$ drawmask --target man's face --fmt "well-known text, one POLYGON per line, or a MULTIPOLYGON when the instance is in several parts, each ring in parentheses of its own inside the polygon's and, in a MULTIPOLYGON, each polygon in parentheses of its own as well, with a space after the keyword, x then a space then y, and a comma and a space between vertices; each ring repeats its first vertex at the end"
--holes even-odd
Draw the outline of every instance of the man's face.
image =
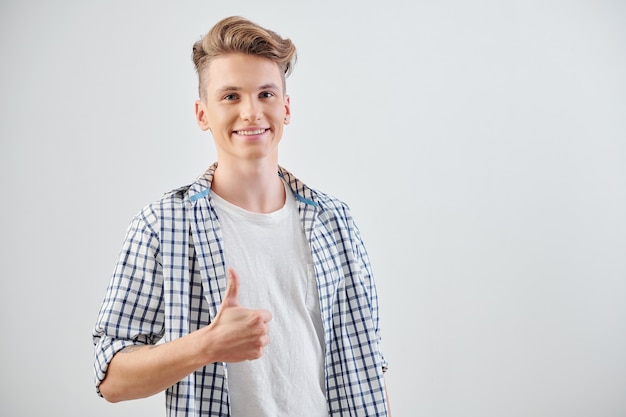
POLYGON ((206 70, 205 98, 196 102, 196 118, 201 129, 211 131, 218 153, 218 161, 226 163, 267 159, 273 163, 277 163, 278 155, 277 147, 283 132, 283 126, 288 123, 290 114, 289 99, 284 93, 282 86, 283 81, 277 64, 268 59, 251 55, 233 53, 214 58, 206 70))

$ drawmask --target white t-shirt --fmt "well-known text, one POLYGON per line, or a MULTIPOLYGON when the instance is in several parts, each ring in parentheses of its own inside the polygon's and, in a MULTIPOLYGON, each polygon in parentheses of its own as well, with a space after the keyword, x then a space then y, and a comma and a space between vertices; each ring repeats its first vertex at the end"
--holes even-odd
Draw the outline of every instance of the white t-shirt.
POLYGON ((240 279, 239 300, 242 307, 268 309, 272 314, 269 334, 270 343, 264 350, 264 355, 258 360, 227 364, 228 386, 233 417, 328 416, 325 394, 324 363, 324 342, 317 287, 310 250, 291 190, 286 187, 286 203, 280 210, 268 214, 249 212, 226 201, 214 193, 213 197, 222 230, 226 266, 234 268, 240 279))

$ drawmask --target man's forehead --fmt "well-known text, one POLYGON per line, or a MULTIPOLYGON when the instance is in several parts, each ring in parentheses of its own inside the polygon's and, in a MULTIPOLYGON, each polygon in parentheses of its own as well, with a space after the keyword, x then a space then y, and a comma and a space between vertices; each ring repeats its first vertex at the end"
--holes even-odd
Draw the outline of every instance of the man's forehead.
MULTIPOLYGON (((226 91, 239 91, 245 88, 250 86, 230 85, 226 84, 221 86, 217 85, 215 87, 219 92, 226 91)), ((255 88, 258 90, 280 90, 280 85, 271 81, 270 83, 264 83, 255 88)))
POLYGON ((235 75, 240 72, 252 72, 257 73, 261 72, 281 77, 280 69, 278 64, 268 58, 262 57, 257 55, 237 53, 230 53, 216 56, 212 59, 207 67, 207 71, 216 73, 224 71, 224 75, 235 75))
POLYGON ((203 77, 205 91, 210 94, 245 90, 254 91, 269 89, 284 93, 284 80, 278 64, 270 59, 255 55, 239 53, 230 53, 216 56, 212 59, 204 70, 203 77))

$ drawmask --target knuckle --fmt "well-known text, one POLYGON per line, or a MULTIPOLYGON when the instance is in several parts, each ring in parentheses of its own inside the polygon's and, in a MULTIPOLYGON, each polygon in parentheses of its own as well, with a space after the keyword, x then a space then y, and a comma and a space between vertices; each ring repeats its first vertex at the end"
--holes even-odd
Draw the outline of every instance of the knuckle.
POLYGON ((255 349, 250 352, 250 358, 253 359, 257 359, 261 358, 263 354, 263 350, 261 349, 255 349))

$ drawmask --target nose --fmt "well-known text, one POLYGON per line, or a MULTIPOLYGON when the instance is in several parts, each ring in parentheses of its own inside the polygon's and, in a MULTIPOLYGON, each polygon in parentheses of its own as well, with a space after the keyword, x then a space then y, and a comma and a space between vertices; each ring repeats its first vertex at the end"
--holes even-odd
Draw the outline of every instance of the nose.
POLYGON ((242 120, 249 122, 255 121, 260 119, 262 114, 261 109, 260 103, 253 98, 249 98, 245 100, 242 100, 241 107, 241 112, 240 117, 241 115, 242 120))

